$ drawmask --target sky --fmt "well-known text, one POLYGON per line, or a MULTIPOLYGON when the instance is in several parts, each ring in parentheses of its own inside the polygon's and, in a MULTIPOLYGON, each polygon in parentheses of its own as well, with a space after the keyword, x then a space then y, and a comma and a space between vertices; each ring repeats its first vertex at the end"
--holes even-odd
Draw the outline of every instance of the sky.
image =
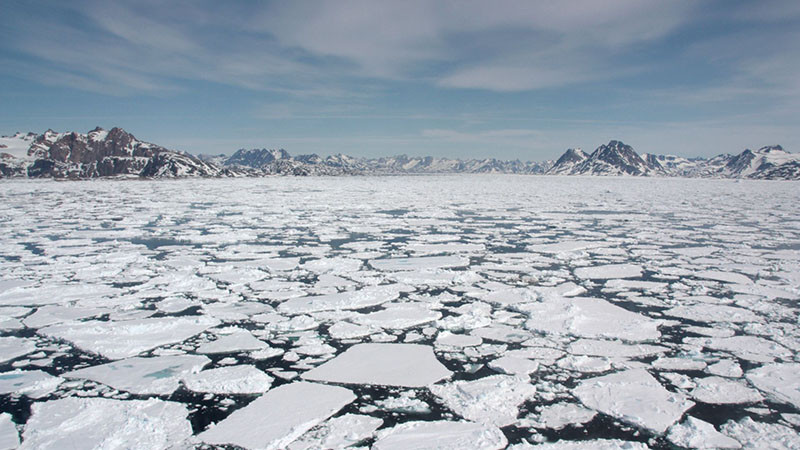
POLYGON ((344 154, 373 157, 399 154, 465 158, 491 157, 537 161, 556 158, 572 146, 589 151, 615 138, 644 153, 708 156, 781 143, 790 152, 800 152, 800 1, 725 1, 576 0, 572 1, 374 0, 221 2, 214 0, 60 1, 0 0, 0 135, 46 130, 87 132, 95 127, 122 127, 143 140, 190 153, 229 154, 240 148, 284 148, 292 154, 344 154))

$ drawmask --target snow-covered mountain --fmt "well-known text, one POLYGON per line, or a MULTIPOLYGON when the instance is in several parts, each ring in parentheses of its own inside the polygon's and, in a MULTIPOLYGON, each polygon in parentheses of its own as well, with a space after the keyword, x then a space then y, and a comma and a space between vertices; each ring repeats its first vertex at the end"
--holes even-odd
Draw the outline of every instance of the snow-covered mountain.
POLYGON ((0 177, 88 178, 114 176, 169 177, 200 176, 328 175, 332 176, 353 175, 472 173, 544 174, 555 175, 664 176, 800 180, 800 154, 789 153, 779 146, 764 147, 756 151, 746 150, 737 155, 722 154, 712 158, 685 158, 672 155, 638 154, 632 147, 615 139, 588 154, 579 149, 568 149, 557 161, 525 162, 519 160, 438 158, 401 155, 377 158, 362 158, 339 154, 324 157, 314 154, 293 156, 283 149, 240 149, 232 155, 202 155, 198 157, 141 141, 121 128, 107 130, 97 128, 87 133, 59 133, 49 130, 40 135, 19 133, 0 138, 0 177))
MULTIPOLYGON (((69 178, 89 178, 113 176, 148 176, 169 177, 192 176, 219 176, 224 174, 224 169, 212 164, 207 163, 189 154, 169 150, 163 147, 141 141, 121 128, 106 130, 99 127, 85 134, 75 133, 57 133, 50 130, 32 139, 24 155, 19 151, 24 143, 18 142, 15 155, 9 155, 0 160, 0 173, 6 176, 69 178)), ((18 141, 27 139, 30 134, 20 139, 18 134, 18 141)))

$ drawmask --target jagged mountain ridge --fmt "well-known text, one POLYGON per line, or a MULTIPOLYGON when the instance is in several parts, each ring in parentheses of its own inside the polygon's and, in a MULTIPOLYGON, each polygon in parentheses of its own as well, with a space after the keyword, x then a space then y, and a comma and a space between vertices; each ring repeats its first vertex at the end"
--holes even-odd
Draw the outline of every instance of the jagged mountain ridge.
POLYGON ((232 155, 193 155, 137 140, 134 136, 119 127, 106 130, 99 127, 86 133, 59 133, 49 130, 40 135, 18 133, 13 136, 0 138, 0 177, 90 178, 116 176, 147 177, 305 175, 370 175, 460 173, 490 173, 627 176, 669 176, 800 180, 800 155, 787 152, 780 146, 763 147, 756 151, 746 150, 737 155, 721 155, 711 158, 687 158, 671 155, 638 154, 632 147, 616 140, 600 146, 589 155, 580 149, 568 149, 557 161, 531 162, 501 160, 493 158, 466 160, 402 155, 376 158, 361 158, 340 154, 323 157, 315 154, 293 156, 283 149, 240 149, 232 155))

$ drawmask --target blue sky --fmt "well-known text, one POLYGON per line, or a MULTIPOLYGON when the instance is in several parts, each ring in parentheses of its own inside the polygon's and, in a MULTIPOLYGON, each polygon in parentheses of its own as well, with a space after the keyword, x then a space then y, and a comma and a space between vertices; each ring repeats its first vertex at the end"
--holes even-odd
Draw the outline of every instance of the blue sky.
POLYGON ((373 156, 399 154, 539 160, 558 157, 569 146, 590 151, 611 139, 623 140, 640 152, 708 156, 779 143, 791 152, 800 151, 800 1, 649 1, 645 0, 513 1, 388 1, 364 0, 259 2, 177 1, 36 1, 2 0, 0 21, 0 135, 21 131, 88 131, 96 126, 125 128, 143 140, 194 153, 230 153, 241 147, 285 148, 292 154, 310 153, 373 156))

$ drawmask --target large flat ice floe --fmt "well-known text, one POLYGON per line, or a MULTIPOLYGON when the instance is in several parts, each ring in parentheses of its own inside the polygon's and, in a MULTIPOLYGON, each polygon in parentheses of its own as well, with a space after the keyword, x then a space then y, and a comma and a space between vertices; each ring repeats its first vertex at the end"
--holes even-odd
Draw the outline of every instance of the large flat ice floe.
POLYGON ((355 345, 326 363, 303 374, 303 378, 307 380, 349 384, 361 384, 410 387, 423 387, 449 377, 452 373, 437 360, 430 346, 414 344, 384 343, 365 343, 355 345))
POLYGON ((581 382, 573 393, 584 405, 636 426, 644 428, 660 434, 665 432, 670 426, 680 419, 684 412, 695 404, 680 394, 669 392, 651 375, 645 369, 632 369, 625 371, 588 379, 581 382))
POLYGON ((372 448, 376 450, 406 450, 410 449, 423 450, 460 450, 465 449, 496 450, 505 448, 507 444, 506 436, 497 427, 470 422, 431 421, 429 422, 407 422, 396 426, 382 433, 372 448))
POLYGON ((296 297, 279 304, 278 311, 288 314, 304 314, 323 311, 360 309, 379 305, 396 299, 403 290, 408 287, 397 284, 389 284, 391 285, 369 286, 359 290, 316 296, 296 297))
POLYGON ((32 398, 39 398, 47 395, 54 391, 64 380, 60 377, 53 376, 40 370, 23 371, 21 370, 15 370, 10 372, 0 373, 0 394, 6 394, 25 395, 32 398))
POLYGON ((250 394, 266 392, 270 388, 273 378, 253 366, 243 365, 237 365, 206 370, 198 373, 191 373, 183 376, 183 381, 187 389, 192 391, 219 394, 250 394))
POLYGON ((642 276, 642 266, 631 264, 613 264, 611 265, 604 265, 589 267, 581 267, 575 269, 575 276, 581 279, 612 279, 635 278, 642 276))
POLYGON ((636 313, 628 311, 601 299, 580 297, 570 298, 549 298, 542 302, 528 303, 516 306, 518 310, 523 311, 532 318, 525 323, 528 329, 543 333, 591 338, 602 338, 619 339, 627 341, 644 341, 655 340, 661 336, 658 330, 659 322, 636 313))
POLYGON ((170 355, 144 358, 138 357, 121 360, 101 365, 93 366, 66 373, 62 376, 72 379, 85 379, 95 381, 109 386, 119 390, 141 395, 169 395, 177 389, 182 378, 189 374, 198 372, 211 361, 207 357, 196 355, 170 355))
POLYGON ((768 364, 756 369, 747 372, 746 377, 748 381, 769 396, 780 402, 791 404, 800 409, 800 364, 796 363, 786 363, 784 364, 768 364))
POLYGON ((502 427, 514 423, 517 419, 520 405, 535 395, 536 387, 532 385, 527 377, 521 377, 505 375, 495 375, 471 381, 457 381, 441 385, 434 385, 430 387, 432 393, 441 399, 445 405, 457 414, 466 419, 484 424, 502 427))
POLYGON ((304 382, 295 382, 271 390, 240 410, 235 411, 229 416, 200 434, 199 439, 205 443, 217 445, 236 445, 242 447, 256 449, 284 449, 307 431, 334 414, 357 397, 350 390, 340 387, 304 382))
POLYGON ((218 320, 203 316, 153 318, 125 321, 91 321, 51 326, 39 330, 39 334, 68 341, 72 343, 83 350, 98 354, 113 360, 131 357, 163 345, 180 342, 219 324, 218 320))
POLYGON ((178 445, 193 434, 187 417, 188 413, 185 405, 156 399, 142 400, 115 400, 100 398, 81 398, 69 397, 61 399, 33 404, 32 416, 25 427, 21 449, 41 450, 46 449, 58 450, 69 449, 119 449, 132 447, 153 449, 168 448, 178 445))

